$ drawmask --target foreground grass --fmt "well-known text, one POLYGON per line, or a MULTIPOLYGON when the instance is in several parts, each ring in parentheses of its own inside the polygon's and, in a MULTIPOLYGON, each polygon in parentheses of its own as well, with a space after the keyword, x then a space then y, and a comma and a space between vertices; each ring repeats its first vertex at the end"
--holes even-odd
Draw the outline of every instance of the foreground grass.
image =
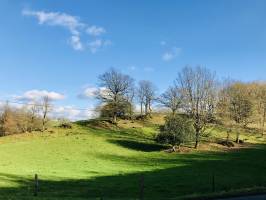
MULTIPOLYGON (((249 148, 244 148, 231 151, 217 151, 193 152, 182 154, 170 154, 160 151, 166 147, 153 143, 152 137, 157 129, 155 124, 129 124, 122 122, 124 129, 113 128, 107 129, 88 126, 85 122, 75 125, 73 129, 65 130, 55 128, 52 133, 38 133, 5 137, 0 138, 0 199, 96 199, 102 197, 106 199, 137 199, 139 195, 139 180, 143 175, 145 188, 144 193, 145 199, 180 199, 191 196, 208 195, 213 194, 213 175, 215 180, 215 192, 219 193, 249 190, 253 188, 263 190, 266 186, 266 145, 261 142, 249 148), (40 191, 38 197, 33 197, 33 180, 34 174, 38 174, 40 178, 40 191)), ((213 138, 224 131, 216 128, 209 131, 213 138)), ((251 135, 252 140, 257 137, 251 135)), ((247 134, 243 135, 249 138, 247 134)))

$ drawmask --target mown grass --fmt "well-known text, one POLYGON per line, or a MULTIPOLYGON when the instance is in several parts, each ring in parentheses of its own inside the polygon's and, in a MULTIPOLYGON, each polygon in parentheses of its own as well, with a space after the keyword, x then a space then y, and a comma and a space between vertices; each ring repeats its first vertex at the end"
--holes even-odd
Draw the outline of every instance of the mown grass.
MULTIPOLYGON (((54 128, 52 132, 19 135, 0 138, 0 199, 98 199, 102 197, 106 199, 137 199, 139 195, 139 184, 140 176, 144 176, 144 199, 179 199, 204 195, 210 195, 214 193, 220 193, 257 189, 264 190, 266 186, 266 145, 256 136, 243 133, 243 137, 251 138, 250 140, 256 144, 249 147, 227 151, 193 151, 189 153, 174 153, 170 154, 163 151, 166 147, 154 143, 153 137, 159 127, 149 122, 144 123, 121 121, 119 125, 123 128, 97 126, 100 124, 83 122, 75 124, 73 129, 65 129, 54 128), (40 189, 38 197, 33 197, 33 180, 34 174, 38 174, 40 179, 40 189), (215 178, 215 192, 212 185, 213 174, 215 178)), ((222 127, 208 128, 210 138, 217 138, 225 135, 222 127)))

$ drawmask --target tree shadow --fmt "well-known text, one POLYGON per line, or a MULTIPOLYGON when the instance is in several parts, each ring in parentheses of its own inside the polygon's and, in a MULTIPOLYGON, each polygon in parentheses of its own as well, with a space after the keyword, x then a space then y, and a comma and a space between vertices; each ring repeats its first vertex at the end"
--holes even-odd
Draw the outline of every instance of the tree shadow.
MULTIPOLYGON (((120 155, 105 156, 105 159, 133 166, 138 166, 139 170, 143 166, 161 164, 156 168, 150 168, 153 170, 137 171, 128 174, 127 170, 109 176, 98 174, 90 178, 79 179, 59 178, 43 179, 42 174, 38 174, 40 178, 38 199, 72 199, 96 199, 102 197, 105 199, 138 199, 140 188, 140 177, 143 177, 144 191, 144 199, 181 199, 185 196, 202 195, 212 193, 213 189, 213 177, 215 177, 215 192, 238 190, 239 189, 257 187, 266 188, 266 145, 259 145, 255 148, 251 149, 243 149, 238 151, 227 153, 210 153, 198 154, 200 153, 182 155, 157 157, 150 158, 140 157, 131 157, 120 155)), ((5 173, 0 173, 0 180, 5 180, 12 183, 13 187, 0 187, 0 199, 33 199, 33 190, 34 186, 33 182, 33 178, 23 177, 5 173)))
POLYGON ((108 141, 114 144, 118 145, 125 148, 134 150, 139 151, 148 152, 159 151, 167 148, 165 147, 167 146, 154 143, 150 143, 137 141, 131 140, 110 140, 108 141))
POLYGON ((79 126, 85 130, 90 132, 92 134, 98 135, 102 135, 109 138, 109 139, 120 140, 142 140, 148 142, 153 142, 153 136, 149 135, 145 135, 141 129, 129 129, 118 127, 114 125, 110 124, 110 122, 102 121, 103 120, 93 119, 95 120, 90 120, 78 121, 74 123, 79 126), (102 125, 103 122, 103 124, 107 123, 107 125, 102 125))

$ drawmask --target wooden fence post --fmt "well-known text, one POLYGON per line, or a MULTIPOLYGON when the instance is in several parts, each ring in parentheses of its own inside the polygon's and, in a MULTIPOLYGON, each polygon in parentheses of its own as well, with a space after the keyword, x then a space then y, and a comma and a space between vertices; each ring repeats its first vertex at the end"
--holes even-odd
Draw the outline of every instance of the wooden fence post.
POLYGON ((34 196, 38 196, 39 183, 38 179, 38 175, 36 174, 35 173, 34 184, 34 196))

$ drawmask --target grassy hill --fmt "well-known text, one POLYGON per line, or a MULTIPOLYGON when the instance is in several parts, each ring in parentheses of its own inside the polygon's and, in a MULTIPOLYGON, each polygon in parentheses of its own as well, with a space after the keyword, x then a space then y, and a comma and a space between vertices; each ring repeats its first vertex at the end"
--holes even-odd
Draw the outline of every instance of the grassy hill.
POLYGON ((242 132, 242 138, 247 143, 230 149, 216 143, 217 138, 226 138, 226 133, 223 127, 209 127, 205 134, 199 151, 192 150, 189 146, 181 153, 165 153, 166 146, 156 144, 153 139, 158 129, 159 125, 163 123, 163 116, 157 114, 152 120, 144 122, 119 121, 118 128, 105 122, 95 120, 88 122, 84 121, 74 124, 72 129, 61 129, 55 127, 44 133, 37 132, 29 134, 14 135, 0 138, 0 199, 101 199, 137 199, 139 195, 140 176, 144 178, 144 199, 180 199, 198 196, 211 196, 215 194, 246 192, 253 191, 265 191, 266 183, 266 144, 264 139, 254 132, 242 132), (33 197, 33 182, 34 174, 38 174, 40 179, 40 189, 38 197, 33 197))

